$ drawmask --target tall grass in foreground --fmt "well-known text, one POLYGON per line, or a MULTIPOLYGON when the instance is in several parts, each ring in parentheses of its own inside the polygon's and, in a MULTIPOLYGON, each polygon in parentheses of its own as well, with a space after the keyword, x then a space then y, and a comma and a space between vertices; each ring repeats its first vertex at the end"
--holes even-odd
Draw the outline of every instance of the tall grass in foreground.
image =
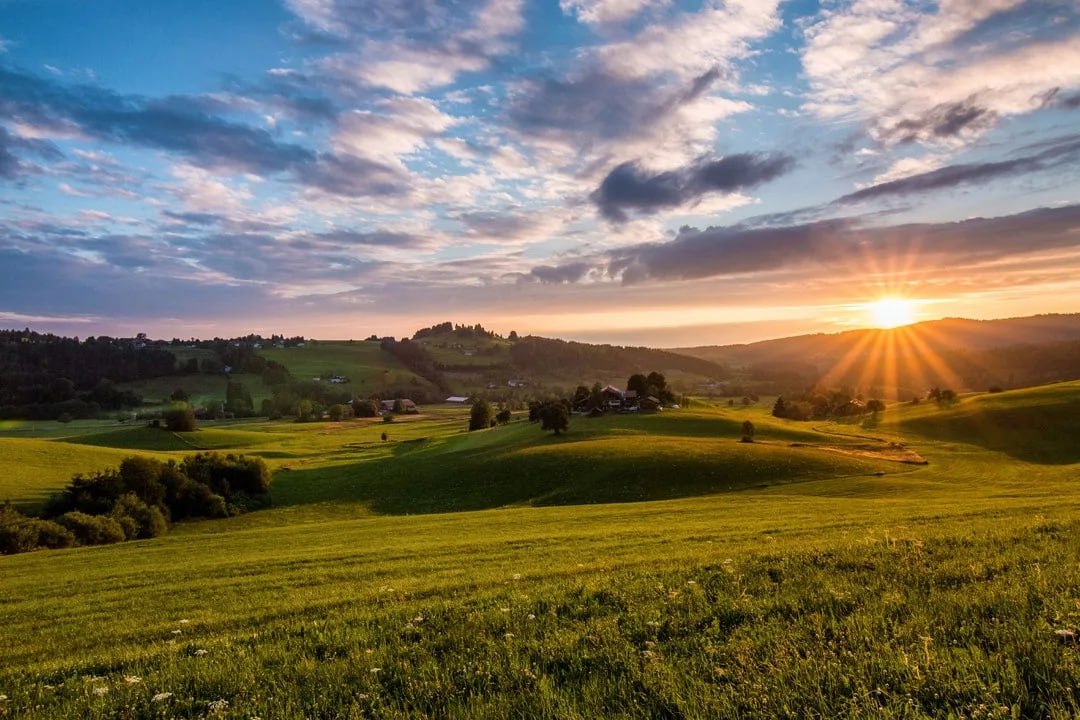
POLYGON ((1080 629, 1080 523, 1042 521, 995 532, 923 540, 862 537, 828 547, 700 561, 679 560, 654 571, 636 567, 582 574, 504 575, 459 593, 413 594, 387 584, 366 600, 294 611, 267 621, 253 616, 228 628, 204 629, 198 619, 177 618, 161 642, 98 662, 0 669, 0 717, 160 718, 214 717, 691 718, 753 717, 1012 718, 1072 718, 1080 714, 1080 647, 1065 631, 1080 629))

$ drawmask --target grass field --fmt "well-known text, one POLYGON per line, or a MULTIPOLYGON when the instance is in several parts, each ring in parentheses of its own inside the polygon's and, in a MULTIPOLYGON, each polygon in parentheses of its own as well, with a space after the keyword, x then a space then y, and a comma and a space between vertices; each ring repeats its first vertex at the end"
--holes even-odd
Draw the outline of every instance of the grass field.
MULTIPOLYGON (((685 410, 654 415, 572 420, 570 432, 558 439, 525 422, 468 434, 463 409, 437 409, 398 423, 242 423, 177 436, 141 428, 81 428, 66 437, 48 424, 0 430, 0 470, 7 472, 36 445, 87 453, 146 451, 180 458, 185 446, 216 447, 262 455, 275 470, 273 508, 228 520, 185 524, 154 540, 0 558, 0 717, 634 717, 711 718, 719 717, 1070 718, 1080 713, 1080 647, 1063 632, 1080 630, 1080 478, 1074 413, 1080 382, 964 399, 956 408, 891 406, 875 424, 806 424, 770 419, 765 408, 685 410), (926 466, 905 465, 853 452, 901 441, 930 461, 926 466), (739 426, 746 416, 755 421, 759 443, 738 443, 739 426)), ((25 473, 5 482, 14 500, 38 497, 50 483, 25 473)))
POLYGON ((357 396, 364 397, 387 388, 417 387, 427 390, 435 390, 429 381, 413 373, 395 358, 381 350, 379 343, 374 341, 320 341, 316 343, 308 343, 305 347, 269 348, 258 351, 261 356, 284 365, 296 379, 303 380, 319 377, 324 378, 337 374, 348 377, 351 383, 341 386, 357 396))
POLYGON ((167 405, 173 392, 178 389, 184 390, 189 396, 189 400, 194 406, 201 407, 216 401, 223 402, 226 397, 226 387, 228 380, 242 383, 252 395, 253 402, 256 408, 263 399, 270 396, 269 390, 263 383, 261 376, 252 374, 234 373, 227 378, 222 374, 201 374, 168 376, 120 384, 120 388, 133 391, 140 395, 146 405, 167 405))

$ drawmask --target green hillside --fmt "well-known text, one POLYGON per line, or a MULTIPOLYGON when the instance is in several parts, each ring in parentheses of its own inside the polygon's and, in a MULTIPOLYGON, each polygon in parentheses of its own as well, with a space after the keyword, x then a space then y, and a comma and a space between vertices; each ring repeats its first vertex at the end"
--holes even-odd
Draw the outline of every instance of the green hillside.
MULTIPOLYGON (((178 436, 145 428, 80 427, 65 437, 55 423, 11 428, 0 440, 85 454, 140 451, 182 458, 184 449, 156 449, 174 441, 260 455, 275 469, 272 508, 225 520, 181 524, 157 540, 0 557, 1 693, 10 717, 196 717, 214 713, 238 717, 841 717, 1074 717, 1080 710, 1080 657, 1064 633, 1080 630, 1075 588, 1080 587, 1080 500, 1067 411, 1080 397, 1080 383, 965 398, 955 407, 890 405, 876 424, 804 423, 771 419, 764 403, 747 409, 703 406, 655 414, 572 419, 569 432, 558 438, 519 418, 505 426, 467 434, 465 410, 438 408, 389 424, 374 420, 327 423, 252 422, 213 426, 178 436), (978 430, 1006 415, 1039 432, 996 439, 978 430), (893 442, 926 458, 927 466, 888 461, 893 442), (758 443, 739 444, 741 422, 754 421, 758 443)), ((3 452, 0 478, 20 461, 3 452)))
POLYGON ((262 357, 283 364, 294 377, 300 380, 309 380, 315 377, 326 379, 335 374, 349 378, 350 382, 342 387, 361 397, 382 391, 386 388, 413 387, 438 392, 428 381, 412 372, 392 356, 382 351, 377 341, 319 341, 308 343, 304 347, 264 348, 258 352, 262 357))

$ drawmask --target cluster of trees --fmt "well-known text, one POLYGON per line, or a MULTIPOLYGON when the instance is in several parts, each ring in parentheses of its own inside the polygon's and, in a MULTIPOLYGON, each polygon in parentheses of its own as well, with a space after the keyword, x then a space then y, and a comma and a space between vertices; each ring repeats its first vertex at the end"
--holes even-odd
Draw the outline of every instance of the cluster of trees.
POLYGON ((542 431, 552 430, 556 436, 568 429, 571 407, 571 401, 563 399, 554 399, 543 401, 533 401, 529 403, 529 421, 534 422, 540 422, 542 431))
POLYGON ((927 400, 933 401, 941 407, 948 407, 954 405, 959 402, 959 398, 957 394, 954 390, 947 388, 941 388, 935 386, 928 391, 927 396, 927 400))
POLYGON ((608 345, 595 345, 529 336, 520 339, 510 347, 511 360, 516 367, 528 370, 550 372, 554 370, 567 374, 592 373, 628 374, 640 372, 642 368, 659 367, 687 372, 709 377, 722 378, 728 374, 724 367, 706 360, 664 351, 640 347, 624 347, 608 345))
POLYGON ((473 431, 505 424, 511 420, 512 412, 508 407, 502 407, 496 412, 487 400, 481 398, 475 400, 471 406, 469 423, 468 427, 469 431, 473 431))
POLYGON ((117 468, 86 475, 75 475, 65 490, 51 498, 39 516, 25 515, 8 506, 0 507, 0 553, 9 554, 37 549, 105 544, 154 537, 165 533, 172 522, 193 518, 219 518, 231 516, 268 504, 271 474, 262 459, 212 453, 199 453, 176 463, 135 456, 127 458, 117 468))
POLYGON ((627 382, 626 390, 631 391, 636 391, 640 399, 650 396, 655 397, 665 404, 669 404, 675 401, 675 395, 668 386, 665 376, 661 373, 653 371, 646 375, 638 373, 631 375, 627 382))
POLYGON ((802 421, 841 417, 861 416, 868 412, 877 413, 885 410, 885 402, 876 398, 865 400, 862 396, 845 389, 836 389, 831 391, 811 390, 793 399, 786 399, 782 396, 777 398, 772 409, 772 416, 802 421))
POLYGON ((0 331, 0 418, 54 419, 92 417, 104 410, 115 410, 139 405, 142 399, 134 393, 118 390, 114 383, 144 379, 174 373, 176 369, 176 357, 168 350, 146 345, 140 340, 89 337, 85 341, 24 330, 20 331, 0 331))
POLYGON ((416 331, 413 336, 413 340, 442 335, 453 335, 463 339, 493 339, 497 337, 496 333, 487 330, 479 323, 471 326, 459 324, 456 325, 450 322, 444 322, 425 328, 416 331))

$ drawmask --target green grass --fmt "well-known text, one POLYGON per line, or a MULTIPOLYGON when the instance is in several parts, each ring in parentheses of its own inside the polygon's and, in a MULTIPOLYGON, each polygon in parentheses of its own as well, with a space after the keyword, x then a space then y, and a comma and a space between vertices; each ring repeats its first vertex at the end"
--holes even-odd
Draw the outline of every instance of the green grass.
MULTIPOLYGON (((1058 639, 1057 630, 1080 630, 1080 466, 1069 460, 1069 426, 1053 408, 1080 398, 1080 383, 966 399, 957 408, 890 406, 876 426, 779 422, 757 407, 572 420, 569 434, 558 439, 525 422, 464 434, 464 410, 446 409, 397 423, 248 423, 203 429, 197 437, 262 456, 275 468, 275 507, 228 520, 185 524, 155 540, 0 558, 1 717, 202 717, 221 699, 228 717, 709 718, 723 717, 1070 718, 1080 713, 1080 646, 1058 639), (930 461, 916 468, 787 445, 794 442, 852 446, 869 442, 862 435, 903 441, 930 461), (978 429, 986 412, 1042 416, 1041 407, 1057 418, 1037 435, 988 440, 978 429), (736 443, 740 423, 752 418, 760 443, 736 443), (1023 456, 1032 442, 1047 455, 1023 456)), ((91 453, 105 448, 52 438, 35 443, 91 453)), ((137 429, 116 431, 125 447, 151 441, 137 429)))
POLYGON ((21 508, 33 508, 68 483, 75 473, 86 473, 118 465, 120 461, 130 453, 122 449, 107 447, 86 448, 42 439, 0 437, 0 502, 11 500, 21 508))
POLYGON ((265 348, 258 353, 262 356, 284 365, 294 377, 300 380, 308 380, 314 377, 326 378, 334 373, 348 377, 351 382, 340 387, 358 396, 364 397, 387 387, 406 387, 413 386, 427 390, 433 390, 433 386, 426 380, 414 374, 392 356, 381 350, 379 343, 372 341, 320 341, 316 343, 308 343, 305 347, 265 348))

